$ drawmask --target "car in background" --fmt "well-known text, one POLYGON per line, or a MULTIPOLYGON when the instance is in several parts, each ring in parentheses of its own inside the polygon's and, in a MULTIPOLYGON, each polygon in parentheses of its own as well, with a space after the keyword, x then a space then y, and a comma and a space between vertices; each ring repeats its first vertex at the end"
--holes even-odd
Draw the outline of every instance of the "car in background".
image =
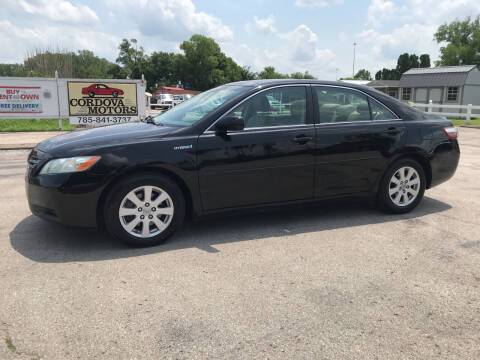
POLYGON ((143 123, 130 123, 75 132, 47 139, 34 148, 29 155, 26 178, 26 191, 31 212, 38 216, 70 225, 103 227, 114 237, 133 246, 149 246, 161 243, 179 228, 185 219, 236 209, 251 211, 256 208, 348 197, 365 197, 374 200, 385 211, 396 214, 408 213, 422 201, 425 190, 443 183, 454 175, 459 161, 460 151, 457 139, 458 131, 447 118, 422 112, 374 89, 342 82, 291 79, 237 82, 218 87, 202 93, 143 123), (272 97, 290 105, 279 112, 271 106, 272 97))
POLYGON ((171 94, 158 94, 156 97, 156 107, 163 109, 169 109, 175 105, 174 100, 174 96, 171 94))
POLYGON ((82 89, 82 94, 84 95, 88 95, 89 97, 93 97, 98 95, 109 96, 117 97, 120 95, 124 95, 124 91, 120 89, 110 87, 104 84, 91 84, 90 86, 83 88, 82 89))
POLYGON ((182 95, 173 95, 173 102, 174 106, 175 106, 179 104, 184 101, 184 96, 182 95))

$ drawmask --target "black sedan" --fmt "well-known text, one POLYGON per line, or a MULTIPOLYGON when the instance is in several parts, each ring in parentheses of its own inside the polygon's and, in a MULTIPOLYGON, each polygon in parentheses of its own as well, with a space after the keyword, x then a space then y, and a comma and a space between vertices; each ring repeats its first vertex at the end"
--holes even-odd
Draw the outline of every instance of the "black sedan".
POLYGON ((425 190, 441 183, 453 176, 459 160, 457 129, 443 117, 428 115, 370 88, 345 83, 304 80, 268 80, 232 83, 209 90, 154 118, 148 118, 145 122, 109 126, 57 136, 41 143, 29 154, 26 189, 31 212, 40 217, 78 226, 104 226, 111 235, 135 247, 159 244, 174 232, 185 219, 226 210, 303 202, 339 197, 364 196, 375 198, 381 208, 392 213, 405 213, 415 208, 421 200, 425 190))

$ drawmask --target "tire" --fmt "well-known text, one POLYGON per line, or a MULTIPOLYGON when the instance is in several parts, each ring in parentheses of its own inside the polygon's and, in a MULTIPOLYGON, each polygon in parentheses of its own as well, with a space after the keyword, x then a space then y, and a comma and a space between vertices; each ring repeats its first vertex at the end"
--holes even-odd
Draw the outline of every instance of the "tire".
POLYGON ((95 93, 93 91, 89 91, 88 94, 89 97, 94 97, 95 93))
POLYGON ((172 235, 182 225, 185 215, 185 199, 182 191, 175 182, 166 177, 152 174, 146 174, 127 178, 114 186, 109 192, 105 200, 104 209, 104 217, 105 227, 108 233, 115 238, 133 247, 143 247, 159 245, 172 235), (148 200, 148 194, 151 190, 150 202, 148 200))
POLYGON ((119 92, 115 91, 112 93, 113 97, 118 97, 118 93, 119 92))
POLYGON ((412 159, 400 159, 391 165, 386 171, 382 179, 378 192, 378 199, 380 207, 387 212, 395 214, 407 213, 414 209, 421 201, 424 195, 426 184, 426 179, 423 167, 416 161, 412 159))

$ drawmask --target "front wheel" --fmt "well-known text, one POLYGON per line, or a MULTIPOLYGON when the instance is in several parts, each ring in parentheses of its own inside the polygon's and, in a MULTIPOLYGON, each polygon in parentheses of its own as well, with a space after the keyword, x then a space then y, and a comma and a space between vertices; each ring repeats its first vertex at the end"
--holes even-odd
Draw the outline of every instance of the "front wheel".
POLYGON ((109 193, 105 201, 104 211, 105 227, 112 236, 132 246, 139 247, 158 245, 167 239, 182 224, 185 213, 185 202, 183 194, 179 187, 167 177, 153 175, 142 175, 135 177, 128 178, 115 186, 109 193))
POLYGON ((378 197, 380 205, 383 209, 391 213, 406 213, 411 211, 419 204, 423 197, 426 186, 425 174, 421 165, 413 159, 401 159, 390 166, 383 178, 379 188, 378 197))

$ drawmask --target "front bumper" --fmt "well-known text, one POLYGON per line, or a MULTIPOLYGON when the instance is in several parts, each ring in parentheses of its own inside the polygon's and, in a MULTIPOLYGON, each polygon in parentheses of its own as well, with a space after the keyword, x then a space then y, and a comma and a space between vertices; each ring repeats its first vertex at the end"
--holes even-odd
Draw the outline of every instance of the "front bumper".
POLYGON ((67 225, 85 227, 93 227, 97 226, 97 206, 104 187, 103 182, 104 176, 94 174, 86 172, 63 174, 41 175, 38 174, 40 168, 48 161, 48 156, 35 162, 29 161, 25 181, 26 193, 29 206, 33 214, 48 220, 53 220, 67 225))
POLYGON ((85 227, 97 227, 97 208, 98 200, 100 196, 100 192, 96 191, 76 194, 69 193, 65 193, 61 187, 57 188, 48 187, 36 185, 26 182, 26 190, 29 207, 33 214, 48 220, 53 220, 67 225, 85 227))

